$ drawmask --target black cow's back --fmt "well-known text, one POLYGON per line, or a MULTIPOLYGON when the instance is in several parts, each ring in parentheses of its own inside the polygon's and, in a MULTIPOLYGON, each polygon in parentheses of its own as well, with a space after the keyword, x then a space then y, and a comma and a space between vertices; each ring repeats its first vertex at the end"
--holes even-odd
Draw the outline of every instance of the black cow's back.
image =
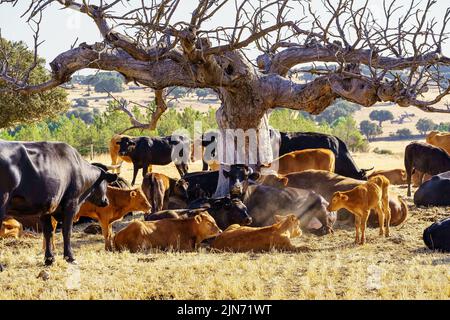
POLYGON ((414 195, 414 203, 419 206, 450 206, 450 171, 434 176, 429 180, 420 185, 414 195))
POLYGON ((434 223, 430 226, 424 230, 423 237, 424 242, 429 249, 434 250, 440 250, 446 252, 450 252, 450 217, 445 219, 434 223))

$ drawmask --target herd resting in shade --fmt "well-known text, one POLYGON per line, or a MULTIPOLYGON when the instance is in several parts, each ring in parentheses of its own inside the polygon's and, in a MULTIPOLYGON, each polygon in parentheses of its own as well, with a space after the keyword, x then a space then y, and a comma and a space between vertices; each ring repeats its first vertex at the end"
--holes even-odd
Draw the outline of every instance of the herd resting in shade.
MULTIPOLYGON (((57 225, 61 223, 64 243, 64 258, 69 262, 75 262, 70 241, 73 223, 88 218, 97 220, 104 238, 106 250, 128 250, 134 252, 153 248, 183 250, 193 250, 203 242, 215 250, 240 251, 296 250, 290 239, 307 232, 322 236, 332 233, 335 227, 355 225, 355 244, 365 244, 367 226, 378 227, 380 236, 387 237, 392 233, 390 227, 403 224, 408 217, 408 207, 402 198, 390 189, 390 185, 406 184, 409 197, 411 183, 419 187, 414 195, 414 204, 428 206, 450 206, 450 133, 431 132, 427 137, 427 143, 412 142, 405 149, 405 169, 378 170, 366 175, 371 169, 358 169, 344 142, 337 137, 316 133, 287 133, 271 130, 272 151, 280 153, 276 163, 260 164, 253 168, 243 164, 228 165, 222 172, 228 182, 229 194, 223 197, 214 197, 219 179, 216 160, 203 158, 204 171, 188 173, 188 163, 178 162, 176 166, 181 177, 177 180, 152 171, 152 165, 170 164, 174 146, 181 144, 190 149, 188 138, 113 136, 110 145, 112 165, 90 164, 82 158, 76 150, 64 143, 40 142, 16 142, 0 141, 0 220, 1 224, 0 237, 19 237, 32 234, 27 229, 44 233, 45 265, 53 264, 53 235, 57 225), (113 223, 135 212, 144 212, 144 219, 135 219, 114 235, 112 228, 113 223), (122 160, 133 164, 133 177, 131 185, 119 175, 122 160), (135 188, 136 177, 141 168, 143 172, 143 184, 135 188)), ((431 249, 450 251, 450 221, 445 220, 431 226, 424 231, 424 242, 431 249)), ((213 147, 217 139, 206 139, 204 134, 201 142, 202 150, 213 147)))

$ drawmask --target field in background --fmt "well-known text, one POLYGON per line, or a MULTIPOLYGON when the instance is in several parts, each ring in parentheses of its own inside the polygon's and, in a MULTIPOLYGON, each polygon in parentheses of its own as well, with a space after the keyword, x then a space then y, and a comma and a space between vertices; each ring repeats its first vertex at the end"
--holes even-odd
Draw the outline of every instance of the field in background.
MULTIPOLYGON (((354 246, 354 228, 336 229, 333 235, 318 237, 306 234, 293 242, 302 249, 294 253, 272 252, 263 254, 210 252, 206 247, 191 253, 153 251, 148 253, 114 253, 104 251, 103 238, 99 235, 87 235, 82 232, 83 226, 76 227, 73 238, 74 251, 79 264, 75 267, 67 265, 62 258, 62 235, 57 233, 57 263, 48 270, 50 278, 46 281, 36 276, 44 269, 41 239, 0 240, 0 260, 8 265, 0 278, 0 299, 450 299, 450 258, 448 254, 432 252, 425 248, 422 239, 422 231, 433 222, 448 216, 450 208, 417 208, 407 199, 411 209, 409 218, 403 226, 392 228, 390 239, 378 238, 378 229, 368 229, 368 243, 363 246, 354 246)), ((366 167, 374 165, 378 168, 402 165, 398 155, 386 155, 380 156, 368 153, 354 156, 359 166, 366 167)), ((155 165, 154 170, 175 177, 179 176, 175 168, 173 165, 161 167, 155 165)), ((131 179, 132 166, 124 162, 122 173, 127 179, 131 179)), ((102 155, 93 160, 109 164, 109 156, 102 155)), ((113 225, 116 231, 126 225, 126 220, 113 225)), ((402 188, 394 188, 400 195, 405 196, 406 190, 402 188)), ((202 165, 198 162, 193 165, 191 170, 199 170, 202 165)), ((142 219, 140 214, 133 218, 142 219)), ((142 179, 139 173, 138 182, 142 179)))

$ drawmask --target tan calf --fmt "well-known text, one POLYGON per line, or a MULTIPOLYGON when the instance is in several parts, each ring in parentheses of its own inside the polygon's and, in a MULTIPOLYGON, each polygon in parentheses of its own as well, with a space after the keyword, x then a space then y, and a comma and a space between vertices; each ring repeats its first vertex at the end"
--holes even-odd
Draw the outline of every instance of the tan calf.
POLYGON ((0 238, 13 238, 17 239, 22 235, 23 231, 23 227, 21 223, 15 219, 10 217, 6 217, 3 221, 1 226, 0 229, 0 238))
POLYGON ((79 217, 84 216, 98 220, 102 229, 102 232, 105 239, 105 249, 108 250, 112 249, 111 243, 112 229, 112 223, 122 219, 128 212, 137 211, 148 212, 151 207, 141 189, 136 189, 126 190, 108 186, 107 193, 109 204, 107 207, 99 207, 89 202, 84 202, 74 219, 74 221, 78 221, 79 217))
POLYGON ((276 165, 278 164, 278 174, 287 174, 295 172, 300 172, 311 169, 322 170, 334 172, 335 168, 335 155, 331 150, 319 148, 320 149, 307 149, 290 152, 280 157, 269 165, 261 166, 265 168, 276 169, 276 165))
POLYGON ((274 249, 291 250, 295 248, 291 243, 290 239, 296 237, 301 236, 300 224, 298 218, 294 215, 289 215, 287 216, 274 216, 276 223, 270 226, 264 227, 246 227, 235 224, 229 227, 212 242, 212 247, 217 249, 234 251, 238 252, 253 251, 267 251, 274 249))
MULTIPOLYGON (((382 189, 375 183, 369 181, 350 190, 341 192, 339 191, 334 193, 327 209, 330 211, 336 211, 343 208, 346 209, 355 215, 355 226, 356 232, 355 243, 365 244, 365 231, 371 208, 374 209, 379 216, 383 216, 383 222, 384 220, 382 197, 382 189), (360 228, 361 230, 361 240, 360 237, 360 228)), ((383 229, 384 223, 380 223, 380 235, 383 229)))
POLYGON ((118 250, 128 249, 131 252, 153 248, 167 249, 172 248, 179 250, 183 250, 190 251, 196 248, 199 243, 204 240, 218 235, 221 231, 211 216, 207 212, 203 212, 193 217, 184 219, 165 219, 154 221, 144 221, 134 220, 126 227, 117 233, 114 238, 114 247, 118 250))
POLYGON ((389 204, 389 188, 390 182, 385 176, 381 175, 377 175, 369 178, 368 181, 374 183, 378 185, 382 191, 382 198, 383 214, 382 216, 378 215, 379 222, 380 228, 380 235, 386 234, 386 236, 390 236, 390 229, 389 231, 391 216, 391 212, 389 204), (384 223, 386 220, 386 230, 384 230, 384 223))
POLYGON ((379 170, 375 171, 368 176, 368 178, 379 175, 382 175, 388 179, 391 185, 402 185, 407 183, 406 178, 406 171, 403 169, 393 169, 389 170, 379 170))

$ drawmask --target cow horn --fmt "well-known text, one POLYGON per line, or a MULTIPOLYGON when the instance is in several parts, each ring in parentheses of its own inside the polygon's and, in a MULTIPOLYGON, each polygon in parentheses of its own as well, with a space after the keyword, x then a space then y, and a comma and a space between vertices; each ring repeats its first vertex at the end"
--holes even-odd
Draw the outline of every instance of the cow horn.
POLYGON ((366 172, 370 171, 374 169, 374 167, 367 169, 361 169, 361 171, 366 172))

